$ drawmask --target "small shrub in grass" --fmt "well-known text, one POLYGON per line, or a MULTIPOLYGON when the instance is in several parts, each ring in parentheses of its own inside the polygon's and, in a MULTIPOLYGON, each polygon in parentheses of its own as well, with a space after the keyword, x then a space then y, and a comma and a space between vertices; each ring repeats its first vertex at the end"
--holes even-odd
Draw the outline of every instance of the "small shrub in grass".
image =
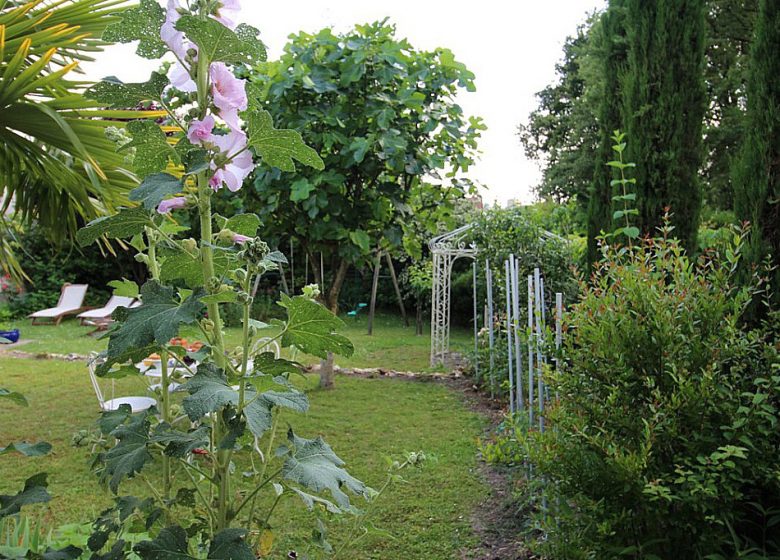
POLYGON ((557 558, 743 558, 776 558, 780 553, 780 472, 777 461, 780 446, 780 366, 777 342, 777 316, 759 330, 743 331, 739 320, 755 289, 733 285, 742 236, 733 231, 728 245, 709 252, 692 262, 666 227, 659 238, 644 240, 630 250, 607 247, 589 285, 581 284, 582 298, 568 316, 569 332, 566 338, 566 367, 560 372, 547 375, 551 393, 560 397, 547 411, 547 432, 513 430, 510 435, 517 443, 518 455, 506 452, 506 441, 496 448, 517 463, 521 457, 533 465, 536 480, 544 480, 550 515, 539 515, 538 524, 546 538, 536 540, 539 551, 557 558))

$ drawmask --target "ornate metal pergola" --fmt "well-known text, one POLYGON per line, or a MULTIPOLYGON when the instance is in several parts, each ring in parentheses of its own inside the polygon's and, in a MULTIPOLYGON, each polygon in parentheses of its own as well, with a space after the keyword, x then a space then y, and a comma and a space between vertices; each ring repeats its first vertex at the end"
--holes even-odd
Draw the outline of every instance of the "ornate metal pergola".
POLYGON ((431 366, 445 364, 449 353, 450 331, 450 286, 453 261, 462 257, 475 258, 477 254, 477 248, 473 242, 467 242, 469 233, 473 226, 469 224, 446 233, 442 234, 430 240, 429 245, 433 258, 433 282, 431 328, 431 366))

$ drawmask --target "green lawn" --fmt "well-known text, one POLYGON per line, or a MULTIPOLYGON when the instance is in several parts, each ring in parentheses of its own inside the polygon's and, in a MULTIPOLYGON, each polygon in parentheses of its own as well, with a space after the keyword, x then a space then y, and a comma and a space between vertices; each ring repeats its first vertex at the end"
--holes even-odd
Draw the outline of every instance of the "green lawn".
MULTIPOLYGON (((377 314, 374 324, 374 333, 371 337, 366 334, 366 315, 356 319, 344 317, 346 326, 342 331, 354 344, 356 353, 350 358, 337 358, 338 365, 346 367, 381 367, 402 371, 428 371, 430 351, 430 339, 427 327, 424 336, 415 336, 413 327, 406 328, 398 317, 394 315, 377 314)), ((31 341, 18 347, 22 351, 33 353, 85 354, 105 349, 107 342, 87 335, 93 328, 80 326, 76 320, 65 320, 59 327, 43 326, 31 326, 25 321, 16 321, 15 326, 21 329, 22 339, 31 341)), ((452 346, 469 348, 472 340, 472 333, 466 329, 452 329, 452 346)), ((228 328, 227 339, 230 344, 238 344, 240 340, 240 328, 228 328)), ((298 357, 305 363, 313 363, 317 359, 298 357)), ((197 332, 193 329, 183 335, 195 337, 197 332)))
MULTIPOLYGON (((339 376, 335 391, 316 391, 316 377, 310 376, 303 387, 310 391, 311 409, 307 415, 286 414, 284 420, 307 438, 321 433, 343 459, 352 473, 376 488, 385 480, 385 456, 399 458, 404 452, 421 450, 435 459, 422 468, 403 472, 408 483, 394 486, 377 502, 371 522, 391 536, 368 536, 348 558, 365 559, 456 559, 458 550, 473 545, 475 540, 469 524, 470 513, 488 490, 476 472, 476 438, 484 427, 484 420, 466 409, 457 393, 440 384, 389 379, 367 379, 339 376)), ((0 411, 0 443, 22 440, 46 440, 53 444, 54 452, 45 458, 27 459, 9 455, 0 457, 0 495, 17 488, 26 477, 39 471, 48 471, 54 500, 34 514, 44 517, 48 525, 90 521, 110 502, 110 493, 98 485, 88 466, 88 449, 71 447, 71 436, 79 430, 93 427, 98 407, 83 362, 0 358, 0 386, 25 393, 31 406, 27 409, 4 403, 0 411)), ((356 355, 342 365, 381 366, 402 369, 424 369, 427 361, 428 337, 417 337, 388 317, 381 317, 372 338, 364 335, 365 321, 352 322, 346 332, 357 347, 356 355)), ((275 533, 283 536, 275 545, 273 558, 285 558, 287 550, 303 550, 314 520, 311 514, 291 498, 275 515, 275 533)), ((24 334, 35 340, 22 348, 27 351, 86 352, 103 344, 82 335, 85 330, 70 322, 58 328, 27 328, 24 334)), ((117 395, 144 394, 147 385, 140 378, 117 380, 115 390, 117 395)), ((332 523, 332 541, 339 542, 347 531, 344 523, 332 523)), ((132 481, 122 490, 143 493, 145 489, 138 481, 132 481)))

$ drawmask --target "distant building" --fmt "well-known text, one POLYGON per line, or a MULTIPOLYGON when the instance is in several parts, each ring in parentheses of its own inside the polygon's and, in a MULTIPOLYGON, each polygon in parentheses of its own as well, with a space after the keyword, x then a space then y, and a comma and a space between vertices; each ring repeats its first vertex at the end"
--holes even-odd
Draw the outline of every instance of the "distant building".
POLYGON ((477 194, 465 197, 465 201, 471 205, 474 209, 479 210, 484 210, 484 205, 483 200, 481 195, 477 194))
POLYGON ((523 205, 521 200, 516 198, 511 198, 506 201, 506 208, 512 208, 516 207, 521 206, 523 205))

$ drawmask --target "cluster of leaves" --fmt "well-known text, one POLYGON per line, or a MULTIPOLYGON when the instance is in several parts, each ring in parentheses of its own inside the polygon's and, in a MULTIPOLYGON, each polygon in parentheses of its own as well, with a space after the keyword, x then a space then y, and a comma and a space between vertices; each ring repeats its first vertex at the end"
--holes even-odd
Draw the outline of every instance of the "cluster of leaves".
POLYGON ((636 185, 636 178, 626 178, 626 170, 637 167, 634 162, 624 162, 624 153, 627 145, 625 141, 625 133, 615 130, 611 138, 614 143, 612 148, 618 159, 607 162, 608 166, 614 169, 619 173, 619 177, 611 181, 610 186, 619 188, 618 194, 612 195, 612 200, 615 206, 622 205, 621 209, 613 210, 612 219, 617 225, 621 220, 625 224, 608 234, 607 238, 615 238, 619 236, 626 236, 629 248, 633 240, 637 239, 640 233, 639 228, 631 224, 630 217, 639 215, 639 210, 628 205, 636 202, 636 192, 629 192, 630 185, 636 185))
POLYGON ((544 273, 548 307, 554 300, 554 292, 564 292, 567 301, 573 301, 578 289, 573 269, 574 257, 570 241, 548 231, 535 222, 523 207, 506 208, 495 208, 476 214, 472 234, 474 242, 479 249, 481 259, 490 261, 496 288, 503 285, 503 263, 512 253, 519 264, 519 271, 522 278, 529 274, 533 274, 534 268, 539 268, 544 273))
MULTIPOLYGON (((537 93, 537 107, 519 127, 519 136, 528 157, 541 162, 543 172, 542 181, 536 188, 540 197, 559 201, 576 198, 580 211, 578 215, 582 225, 596 166, 606 161, 599 152, 600 130, 606 133, 623 124, 604 119, 600 106, 613 77, 606 75, 608 58, 625 69, 625 37, 614 33, 614 27, 608 23, 605 37, 605 21, 615 16, 606 12, 621 12, 618 19, 622 18, 623 7, 616 2, 612 9, 590 15, 563 44, 561 60, 556 64, 556 80, 537 93)), ((746 92, 749 53, 758 11, 758 0, 707 0, 705 4, 707 37, 703 74, 707 99, 703 133, 704 159, 700 170, 703 177, 703 203, 713 209, 733 209, 734 184, 731 177, 734 157, 738 152, 746 131, 746 92)))
POLYGON ((727 245, 691 262, 678 241, 669 239, 668 224, 660 238, 644 239, 630 251, 607 250, 589 285, 582 284, 583 297, 567 316, 570 327, 565 342, 565 367, 548 375, 549 391, 558 398, 547 410, 547 432, 516 430, 491 448, 499 459, 533 463, 535 475, 546 481, 544 492, 551 510, 537 519, 548 540, 535 543, 548 554, 579 558, 598 557, 669 558, 684 549, 688 555, 705 558, 777 558, 780 550, 775 531, 780 519, 780 486, 775 458, 780 445, 777 428, 780 417, 780 357, 777 344, 777 317, 754 332, 741 328, 740 319, 755 287, 735 287, 734 281, 744 232, 734 231, 727 245))

